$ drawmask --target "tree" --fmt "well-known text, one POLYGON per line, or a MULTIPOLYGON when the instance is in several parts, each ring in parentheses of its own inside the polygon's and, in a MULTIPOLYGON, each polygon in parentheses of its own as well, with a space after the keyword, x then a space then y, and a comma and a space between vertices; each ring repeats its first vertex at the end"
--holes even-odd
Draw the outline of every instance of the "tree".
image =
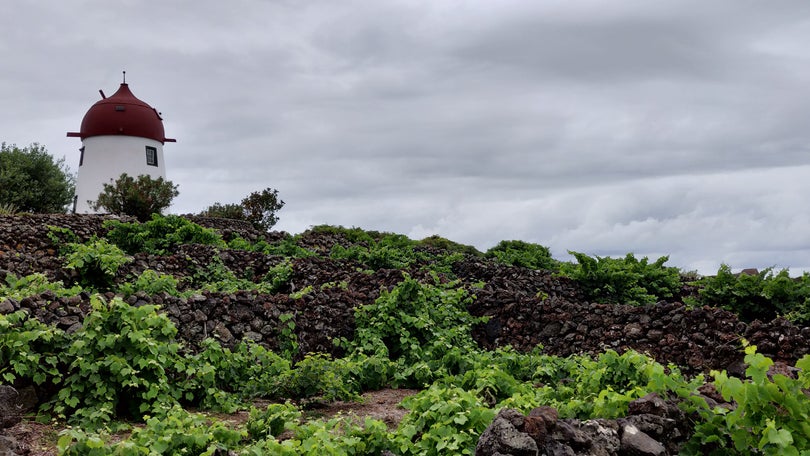
POLYGON ((13 144, 8 146, 4 141, 0 146, 0 205, 12 212, 16 210, 37 213, 55 213, 66 212, 73 199, 75 184, 75 179, 64 162, 64 158, 56 160, 46 150, 44 146, 34 143, 27 147, 20 148, 13 144))
POLYGON ((246 219, 254 225, 258 229, 268 231, 278 222, 277 212, 284 206, 285 202, 278 198, 278 190, 267 188, 259 192, 253 192, 247 197, 242 200, 242 205, 246 213, 246 219))
POLYGON ((225 204, 215 203, 200 213, 201 216, 236 219, 248 221, 258 230, 268 231, 277 223, 278 219, 277 212, 284 206, 285 202, 279 199, 277 190, 271 188, 267 188, 259 192, 253 192, 242 200, 240 204, 225 204))
POLYGON ((124 173, 112 184, 104 184, 103 191, 95 202, 87 200, 91 207, 97 211, 102 208, 111 214, 135 216, 140 222, 149 221, 153 213, 159 214, 171 204, 172 199, 178 195, 177 185, 160 177, 153 179, 148 175, 139 175, 136 179, 124 173))

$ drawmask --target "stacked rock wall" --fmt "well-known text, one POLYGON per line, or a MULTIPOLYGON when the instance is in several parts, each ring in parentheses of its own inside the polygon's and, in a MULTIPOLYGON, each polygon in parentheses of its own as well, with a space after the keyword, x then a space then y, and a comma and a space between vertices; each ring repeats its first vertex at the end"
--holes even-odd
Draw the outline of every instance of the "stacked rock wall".
MULTIPOLYGON (((740 347, 742 337, 757 345, 760 353, 789 364, 810 351, 810 328, 799 328, 784 320, 745 324, 730 312, 714 308, 690 309, 678 302, 664 302, 651 306, 635 307, 587 302, 573 281, 546 272, 510 267, 472 256, 454 264, 453 271, 466 285, 484 281, 483 289, 469 288, 477 296, 469 308, 471 314, 490 316, 489 322, 473 330, 475 339, 485 348, 509 345, 527 351, 541 343, 549 354, 598 353, 610 348, 620 351, 630 348, 648 353, 661 362, 677 364, 690 373, 738 366, 742 358, 740 347)), ((356 263, 321 257, 292 260, 293 276, 285 289, 270 295, 247 291, 230 294, 205 293, 185 299, 164 295, 129 297, 133 304, 158 303, 177 324, 180 337, 194 347, 206 336, 215 336, 228 346, 246 337, 275 348, 281 328, 279 314, 291 313, 302 352, 317 351, 340 354, 330 340, 335 337, 351 337, 354 332, 353 308, 374 302, 381 289, 390 289, 404 278, 400 270, 381 270, 369 275, 356 263), (311 291, 296 300, 288 294, 311 286, 311 291), (328 282, 342 286, 321 287, 328 282)), ((103 216, 39 215, 35 216, 0 216, 0 269, 20 276, 40 271, 51 277, 67 277, 56 254, 55 247, 47 237, 47 225, 68 227, 83 240, 103 233, 103 216)), ((256 281, 284 258, 259 253, 234 250, 218 250, 209 246, 185 245, 168 255, 139 254, 120 270, 116 282, 127 281, 149 268, 181 278, 181 288, 189 289, 195 273, 206 270, 216 255, 236 276, 256 281)), ((48 292, 16 302, 0 302, 0 313, 26 307, 41 320, 74 331, 90 307, 88 294, 59 299, 48 292)), ((247 238, 260 236, 244 223, 218 219, 196 220, 202 223, 247 238)), ((317 251, 328 251, 329 246, 341 241, 340 235, 309 233, 300 242, 317 251)), ((426 272, 414 268, 407 273, 416 278, 426 278, 426 272)), ((268 233, 266 239, 278 239, 284 234, 268 233)))
POLYGON ((683 443, 687 441, 691 433, 689 420, 674 402, 665 400, 652 393, 630 403, 628 416, 614 420, 596 419, 583 421, 575 419, 558 419, 557 410, 546 406, 535 408, 526 416, 513 409, 502 409, 478 440, 475 456, 502 456, 545 455, 562 456, 582 454, 612 456, 639 455, 662 456, 676 454, 683 443))
POLYGON ((52 280, 56 271, 61 268, 61 264, 56 255, 56 246, 48 239, 49 226, 69 228, 76 234, 80 241, 84 242, 94 235, 98 235, 104 232, 102 225, 105 220, 114 218, 125 221, 135 221, 128 217, 119 218, 99 215, 84 215, 80 216, 60 214, 25 214, 10 216, 0 216, 0 270, 5 270, 19 276, 24 276, 36 272, 45 272, 52 280))
POLYGON ((563 356, 578 353, 599 353, 607 349, 622 351, 629 348, 649 354, 662 363, 675 363, 687 372, 706 372, 711 369, 738 368, 742 360, 741 344, 743 338, 758 347, 758 351, 778 361, 792 363, 810 351, 810 328, 798 327, 783 319, 745 324, 734 314, 719 308, 703 307, 692 309, 679 302, 662 302, 648 307, 593 303, 586 300, 571 280, 541 271, 535 271, 469 259, 455 265, 454 272, 469 281, 484 280, 486 284, 483 289, 476 291, 477 298, 470 310, 474 315, 491 317, 487 325, 476 329, 474 335, 482 346, 492 348, 509 344, 520 350, 529 350, 541 343, 546 352, 563 356))

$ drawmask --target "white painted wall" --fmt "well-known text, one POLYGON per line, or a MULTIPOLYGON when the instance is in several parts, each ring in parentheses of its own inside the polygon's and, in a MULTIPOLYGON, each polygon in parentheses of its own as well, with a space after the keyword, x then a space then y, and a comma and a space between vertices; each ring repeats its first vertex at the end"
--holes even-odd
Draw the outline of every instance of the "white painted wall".
POLYGON ((78 171, 76 190, 77 199, 76 206, 76 213, 94 213, 87 200, 95 201, 102 191, 104 183, 112 183, 123 173, 136 177, 140 175, 148 175, 155 179, 159 177, 166 178, 162 142, 140 137, 111 135, 85 138, 82 142, 84 149, 83 161, 78 171), (157 148, 158 166, 148 166, 146 160, 146 145, 157 148))

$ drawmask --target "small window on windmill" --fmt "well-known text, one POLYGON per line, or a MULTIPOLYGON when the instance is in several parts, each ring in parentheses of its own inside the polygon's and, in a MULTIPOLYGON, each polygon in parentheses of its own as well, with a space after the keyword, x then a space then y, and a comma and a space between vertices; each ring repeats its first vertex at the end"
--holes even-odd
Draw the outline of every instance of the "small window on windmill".
POLYGON ((125 111, 125 106, 121 105, 116 105, 115 107, 115 111, 125 111))
POLYGON ((146 161, 147 165, 152 166, 158 166, 157 149, 154 147, 146 146, 145 151, 146 149, 146 161))
POLYGON ((82 147, 79 149, 80 153, 80 160, 79 164, 80 168, 83 164, 83 161, 85 149, 85 147, 82 147))

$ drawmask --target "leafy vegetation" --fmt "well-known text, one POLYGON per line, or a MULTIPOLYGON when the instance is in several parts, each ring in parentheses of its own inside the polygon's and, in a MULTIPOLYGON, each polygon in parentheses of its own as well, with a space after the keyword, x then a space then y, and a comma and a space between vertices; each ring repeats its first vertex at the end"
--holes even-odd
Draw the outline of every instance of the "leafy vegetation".
POLYGON ((96 201, 87 201, 94 211, 104 210, 111 214, 132 216, 143 222, 148 221, 153 214, 159 214, 171 205, 171 201, 178 195, 177 185, 160 177, 154 179, 148 175, 140 175, 135 178, 124 172, 113 184, 103 184, 103 190, 98 196, 96 201))
POLYGON ((375 303, 356 310, 355 319, 357 327, 354 339, 343 343, 353 352, 388 359, 396 363, 395 382, 400 385, 422 387, 447 374, 448 370, 444 363, 448 351, 458 350, 465 352, 477 350, 477 346, 470 333, 472 326, 486 319, 472 317, 465 309, 471 298, 466 291, 452 284, 425 285, 411 278, 407 278, 390 292, 384 290, 375 303))
MULTIPOLYGON (((225 449, 256 455, 270 450, 283 454, 316 454, 317 449, 330 448, 337 454, 388 449, 400 454, 471 454, 478 437, 500 407, 515 407, 525 412, 540 405, 554 405, 563 417, 616 417, 625 414, 629 402, 650 392, 681 397, 685 408, 701 417, 689 448, 695 455, 732 444, 742 454, 749 448, 759 448, 766 454, 798 454, 792 450, 807 447, 805 417, 810 403, 802 391, 809 386, 804 370, 796 381, 780 375, 766 376, 771 361, 747 348, 748 380, 733 379, 720 372, 712 372, 715 384, 726 400, 737 403, 737 409, 710 409, 694 393, 704 378, 684 379, 673 365, 665 368, 644 355, 629 351, 621 355, 609 351, 598 357, 576 356, 561 358, 535 352, 518 353, 508 348, 487 352, 469 346, 468 328, 456 331, 458 320, 470 322, 452 303, 464 302, 464 295, 451 287, 421 284, 409 279, 376 302, 377 307, 358 310, 372 314, 358 319, 360 336, 346 358, 332 360, 323 355, 308 355, 295 364, 255 344, 244 342, 231 352, 210 339, 198 354, 184 354, 174 339, 175 329, 153 306, 131 307, 117 299, 107 304, 97 298, 82 330, 71 336, 47 328, 20 312, 0 317, 0 352, 5 363, 25 344, 26 357, 9 362, 16 374, 64 385, 47 407, 59 416, 67 416, 85 430, 68 429, 58 443, 63 454, 126 454, 130 451, 154 451, 158 454, 172 454, 173 448, 196 448, 202 453, 225 449), (402 404, 410 411, 397 429, 390 431, 380 422, 367 419, 363 426, 338 418, 325 421, 305 421, 299 408, 290 403, 270 405, 264 412, 254 409, 244 429, 234 429, 177 408, 183 402, 215 410, 233 411, 252 397, 349 399, 368 387, 390 384, 403 380, 400 370, 410 365, 414 380, 421 381, 425 389, 402 404), (118 418, 140 419, 146 423, 123 442, 109 444, 104 433, 87 432, 118 418), (395 319, 376 318, 375 310, 415 301, 422 304, 405 312, 403 338, 396 340, 390 337, 395 319), (443 354, 430 350, 439 340, 454 347, 443 354), (452 307, 424 317, 425 307, 452 307), (68 375, 62 378, 56 369, 59 362, 66 363, 68 375), (285 430, 293 436, 281 442, 276 437, 285 430), (418 339, 428 350, 413 346, 418 339), (387 340, 390 345, 380 346, 376 340, 387 340)), ((810 367, 810 356, 796 365, 804 369, 810 367)), ((14 379, 3 371, 6 381, 14 379)))
POLYGON ((278 221, 277 212, 283 208, 285 202, 278 197, 278 191, 271 188, 267 188, 259 192, 257 191, 253 192, 242 200, 240 204, 227 204, 215 203, 204 210, 199 215, 208 217, 225 218, 248 221, 257 229, 263 231, 269 231, 278 221))
POLYGON ((10 384, 31 384, 42 385, 47 382, 55 385, 61 382, 62 376, 60 370, 59 355, 65 345, 66 338, 63 332, 40 322, 34 318, 30 318, 26 311, 18 311, 7 315, 0 314, 0 379, 10 384))
POLYGON ((475 394, 462 388, 439 385, 433 385, 421 393, 404 400, 402 405, 411 412, 401 422, 393 441, 396 451, 402 455, 442 455, 473 454, 478 438, 495 416, 495 410, 489 407, 475 394))
POLYGON ((458 243, 437 235, 434 235, 423 239, 418 242, 419 245, 441 249, 453 253, 457 253, 474 256, 482 256, 482 253, 472 246, 458 243))
POLYGON ((757 454, 774 455, 794 455, 805 454, 810 445, 810 425, 806 422, 810 413, 810 399, 805 393, 810 385, 810 355, 806 355, 795 364, 799 369, 798 378, 794 379, 782 374, 769 375, 769 369, 773 364, 772 360, 756 352, 756 346, 745 347, 746 380, 728 376, 726 372, 713 371, 714 384, 725 400, 736 405, 733 409, 718 406, 712 409, 704 408, 699 410, 704 421, 697 423, 695 435, 686 450, 698 454, 727 454, 732 447, 738 454, 746 454, 757 449, 757 454))
POLYGON ((51 282, 43 273, 36 273, 19 278, 15 275, 10 273, 5 276, 5 285, 0 281, 0 298, 5 299, 20 299, 31 296, 38 295, 47 291, 52 293, 56 297, 61 297, 74 296, 82 291, 82 287, 78 285, 66 289, 62 282, 51 282))
POLYGON ((680 273, 678 268, 664 266, 669 257, 663 256, 652 263, 645 257, 639 260, 631 252, 621 259, 606 257, 591 257, 583 253, 569 251, 575 258, 578 264, 564 263, 561 268, 562 274, 577 281, 589 299, 600 302, 635 305, 652 304, 660 300, 671 298, 678 295, 681 286, 680 273))
POLYGON ((263 253, 269 255, 282 256, 288 258, 304 258, 317 256, 317 253, 309 249, 300 246, 297 242, 297 238, 288 234, 280 240, 272 243, 262 240, 252 243, 241 237, 235 237, 228 242, 228 248, 238 250, 243 250, 263 253))
POLYGON ((198 404, 206 409, 229 412, 238 409, 247 400, 258 397, 281 398, 282 385, 293 366, 289 360, 249 340, 242 341, 232 350, 221 346, 219 342, 213 339, 208 339, 203 342, 201 352, 186 357, 187 370, 194 373, 184 384, 184 399, 198 404))
POLYGON ((204 210, 198 215, 205 217, 222 218, 238 220, 245 220, 244 208, 239 204, 222 204, 217 202, 204 210))
POLYGON ((777 316, 784 316, 799 323, 810 323, 810 275, 804 274, 797 278, 791 278, 786 268, 775 274, 771 267, 754 274, 734 274, 728 265, 722 264, 715 276, 706 277, 697 282, 702 285, 699 294, 699 299, 696 303, 725 308, 737 314, 746 321, 757 319, 768 321, 777 316))
POLYGON ((64 158, 56 160, 47 151, 44 146, 34 143, 27 147, 20 148, 13 144, 9 145, 4 142, 0 144, 0 213, 13 214, 19 211, 37 213, 64 213, 72 201, 75 187, 75 179, 64 162, 64 158))
POLYGON ((115 245, 109 243, 104 239, 93 238, 87 243, 71 243, 66 246, 67 253, 65 257, 65 268, 76 271, 78 275, 78 283, 84 287, 101 291, 110 289, 112 285, 119 268, 133 259, 126 256, 122 250, 115 245))
POLYGON ((367 247, 356 245, 346 248, 340 245, 334 245, 330 256, 335 259, 346 259, 356 261, 371 270, 388 269, 400 269, 407 268, 414 260, 413 250, 399 249, 385 245, 374 244, 373 246, 367 247))
MULTIPOLYGON (((402 282, 381 291, 377 300, 356 309, 354 337, 338 341, 345 354, 341 357, 302 352, 295 326, 301 314, 287 313, 278 316, 275 352, 247 339, 229 347, 208 338, 193 352, 176 340, 177 328, 155 305, 130 306, 122 300, 91 296, 92 309, 79 331, 68 333, 49 327, 22 310, 0 316, 0 380, 16 385, 36 384, 48 397, 40 412, 77 426, 64 430, 58 444, 61 455, 224 454, 230 450, 242 455, 355 454, 440 455, 473 454, 478 437, 500 408, 511 407, 526 412, 541 405, 556 407, 561 418, 613 418, 625 415, 629 402, 652 392, 674 400, 694 419, 695 436, 683 450, 685 454, 799 454, 810 446, 810 401, 804 392, 810 388, 810 356, 799 360, 797 378, 767 372, 773 361, 746 347, 747 378, 736 379, 723 372, 712 372, 710 381, 734 408, 710 407, 696 392, 707 380, 702 376, 687 378, 674 366, 663 366, 646 355, 631 351, 560 357, 544 354, 541 347, 525 354, 508 347, 482 351, 470 335, 473 327, 486 321, 467 312, 474 291, 440 273, 421 281, 404 274, 402 282), (395 430, 376 420, 356 421, 341 417, 320 420, 307 409, 321 402, 357 399, 362 392, 385 387, 413 387, 421 390, 401 404, 409 411, 395 430), (250 419, 238 427, 182 408, 226 412, 250 409, 250 419), (128 438, 110 437, 110 432, 125 428, 132 429, 128 438), (260 410, 250 405, 257 398, 274 402, 260 410)), ((254 288, 267 293, 292 293, 293 262, 288 258, 317 254, 296 244, 300 237, 287 237, 273 244, 234 238, 226 245, 217 234, 184 220, 156 216, 146 223, 108 222, 108 236, 80 243, 70 230, 53 229, 49 236, 65 257, 65 266, 74 271, 78 286, 67 287, 40 274, 20 278, 8 273, 0 287, 0 302, 49 292, 58 297, 74 296, 83 291, 112 290, 125 297, 139 292, 179 294, 180 282, 173 276, 148 269, 123 281, 119 270, 131 254, 165 255, 188 243, 211 244, 219 251, 231 248, 284 256, 263 276, 229 269, 219 254, 193 272, 189 282, 198 289, 230 292, 254 288)), ((559 273, 571 275, 595 300, 641 304, 674 297, 681 281, 676 269, 664 266, 666 256, 653 263, 630 256, 616 260, 575 254, 578 264, 562 265, 559 273)), ((366 267, 426 268, 435 271, 475 252, 439 240, 415 242, 403 236, 337 227, 316 227, 320 232, 335 234, 350 243, 330 254, 354 259, 366 267)), ((705 282, 706 292, 699 297, 720 306, 734 294, 744 310, 756 296, 780 314, 801 316, 806 298, 804 278, 790 280, 786 271, 746 280, 729 273, 705 282)), ((486 254, 503 263, 538 267, 551 257, 543 246, 505 242, 486 254)), ((350 287, 343 281, 309 285, 292 298, 335 287, 350 287)))
POLYGON ((504 240, 494 247, 488 250, 485 254, 486 257, 497 259, 500 262, 508 265, 533 269, 542 269, 555 271, 559 269, 559 262, 551 257, 550 251, 547 247, 537 244, 516 240, 508 241, 504 240))
POLYGON ((175 455, 183 454, 206 455, 218 454, 217 451, 237 447, 243 439, 246 432, 234 430, 219 422, 210 423, 207 418, 199 414, 192 414, 177 406, 173 406, 165 413, 158 417, 145 416, 145 426, 134 428, 128 440, 107 446, 105 442, 105 434, 100 435, 86 432, 80 429, 67 429, 59 439, 58 446, 61 456, 142 455, 175 455))
POLYGON ((175 404, 183 393, 178 385, 180 376, 187 373, 184 368, 179 345, 175 340, 176 329, 167 316, 158 313, 155 306, 132 307, 117 298, 108 303, 95 296, 91 301, 94 311, 89 314, 82 327, 72 338, 64 354, 69 372, 53 404, 52 410, 59 416, 92 428, 108 423, 114 418, 138 419, 145 414, 156 415, 175 404))
POLYGON ((109 230, 105 237, 130 255, 142 252, 159 255, 165 254, 174 250, 177 246, 185 244, 194 244, 213 245, 219 247, 226 247, 220 235, 213 230, 205 228, 182 217, 174 215, 161 216, 153 213, 150 220, 143 223, 131 223, 114 220, 106 220, 103 225, 109 230))
POLYGON ((0 215, 15 215, 18 211, 19 209, 17 205, 9 202, 3 202, 5 203, 0 203, 0 215))
POLYGON ((127 282, 121 285, 118 290, 124 297, 128 297, 136 293, 141 292, 151 295, 162 293, 166 293, 175 296, 181 295, 178 291, 178 285, 179 281, 172 276, 167 274, 162 274, 148 268, 142 273, 132 282, 127 282))
POLYGON ((417 268, 443 274, 453 278, 452 265, 463 258, 465 254, 480 255, 473 247, 455 243, 436 236, 420 241, 414 241, 403 235, 390 233, 382 233, 374 231, 365 231, 359 228, 348 228, 323 225, 311 228, 313 233, 336 235, 342 237, 351 244, 347 247, 337 243, 331 248, 330 257, 334 259, 344 259, 358 262, 365 268, 371 271, 383 269, 407 269, 417 268), (424 247, 445 250, 438 253, 424 247))

